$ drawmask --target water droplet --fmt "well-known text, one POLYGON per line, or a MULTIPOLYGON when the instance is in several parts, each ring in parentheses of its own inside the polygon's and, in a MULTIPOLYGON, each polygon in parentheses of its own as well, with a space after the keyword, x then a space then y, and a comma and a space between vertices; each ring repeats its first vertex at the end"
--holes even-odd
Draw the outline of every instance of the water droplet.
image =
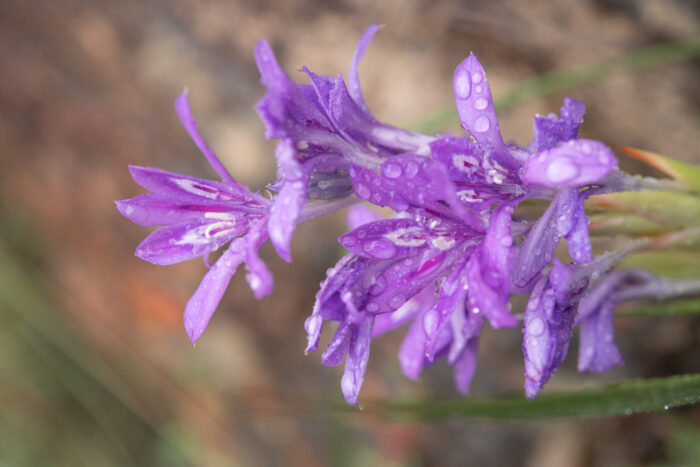
POLYGON ((376 258, 381 259, 388 259, 394 257, 396 253, 397 249, 395 245, 389 241, 385 239, 381 239, 379 240, 370 240, 366 241, 363 245, 363 250, 370 255, 376 258))
POLYGON ((483 98, 478 98, 474 103, 473 105, 475 109, 479 110, 483 110, 484 109, 488 106, 488 102, 487 99, 483 98))
POLYGON ((411 161, 406 165, 405 172, 405 177, 410 179, 416 176, 419 170, 419 168, 418 164, 412 161, 411 161))
POLYGON ((371 193, 369 189, 366 185, 359 183, 356 188, 356 192, 359 197, 363 199, 369 199, 371 193))
POLYGON ((389 306, 393 309, 397 309, 406 302, 406 299, 404 295, 400 293, 399 293, 393 296, 389 302, 389 306))
POLYGON ((378 311, 379 311, 379 305, 373 302, 370 302, 366 307, 367 311, 371 312, 369 313, 374 313, 378 311))
POLYGON ((505 237, 501 239, 501 245, 505 247, 508 247, 512 245, 513 241, 511 237, 505 237))
POLYGON ((473 126, 474 131, 479 132, 484 132, 488 130, 490 126, 490 122, 489 122, 488 118, 487 118, 483 116, 478 118, 475 122, 473 126))
POLYGON ((472 82, 476 84, 481 82, 483 78, 483 76, 480 72, 476 72, 472 74, 472 82))
POLYGON ((380 275, 374 279, 374 283, 369 289, 369 293, 374 296, 381 294, 385 290, 387 285, 387 281, 384 277, 380 275))
POLYGON ((382 197, 380 193, 376 192, 372 194, 371 199, 373 203, 378 205, 381 204, 382 201, 382 197))
POLYGON ((455 76, 454 83, 454 92, 456 96, 461 99, 467 99, 471 92, 471 79, 468 72, 466 70, 462 70, 455 76))
POLYGON ((529 319, 526 324, 526 331, 528 335, 536 337, 541 335, 544 333, 545 327, 544 321, 540 317, 534 316, 529 319))
POLYGON ((367 231, 363 229, 363 230, 358 231, 356 235, 357 235, 357 238, 362 239, 366 237, 367 233, 367 231))
POLYGON ((391 163, 386 165, 382 166, 382 171, 385 176, 391 179, 395 179, 401 176, 402 170, 400 166, 396 164, 391 163))
POLYGON ((482 87, 480 86, 476 86, 475 90, 477 94, 478 93, 481 93, 482 89, 482 87))
POLYGON ((356 240, 354 236, 350 235, 346 235, 343 239, 343 244, 348 247, 351 247, 356 244, 356 240))
POLYGON ((579 168, 567 157, 561 157, 552 161, 548 166, 546 170, 546 175, 548 180, 553 183, 558 184, 572 180, 579 174, 579 168))
POLYGON ((669 406, 668 405, 664 405, 664 410, 669 410, 669 406))

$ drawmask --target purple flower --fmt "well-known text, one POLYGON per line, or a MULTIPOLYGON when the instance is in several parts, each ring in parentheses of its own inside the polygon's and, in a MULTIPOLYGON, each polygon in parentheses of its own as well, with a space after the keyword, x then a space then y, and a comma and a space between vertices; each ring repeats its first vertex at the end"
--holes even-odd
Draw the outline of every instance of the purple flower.
POLYGON ((176 111, 187 131, 213 167, 222 177, 222 182, 199 179, 157 169, 130 166, 130 171, 135 181, 151 192, 132 199, 117 201, 117 207, 123 215, 137 224, 145 226, 162 226, 146 238, 135 251, 137 256, 154 264, 167 265, 199 257, 204 257, 230 242, 229 247, 205 275, 199 287, 186 306, 184 324, 192 343, 201 336, 238 266, 245 261, 248 271, 246 277, 256 297, 260 298, 272 291, 272 276, 256 252, 267 238, 267 225, 271 201, 249 190, 247 186, 234 180, 199 134, 189 108, 186 91, 176 99, 176 111))
MULTIPOLYGON (((354 191, 348 173, 351 166, 363 167, 375 170, 390 156, 409 151, 427 152, 427 145, 433 138, 379 123, 369 112, 361 93, 357 69, 358 64, 378 27, 374 25, 367 29, 360 40, 350 67, 348 87, 340 74, 336 77, 320 76, 303 67, 302 71, 308 75, 312 85, 296 84, 280 67, 268 43, 263 39, 255 47, 255 56, 262 82, 268 93, 257 105, 258 112, 265 125, 265 137, 281 139, 277 151, 279 180, 269 187, 278 193, 270 220, 270 234, 272 242, 281 257, 290 261, 289 244, 292 232, 283 226, 293 225, 294 220, 308 199, 333 199, 347 196, 354 191)), ((361 197, 363 190, 356 190, 361 197)))
POLYGON ((697 292, 700 287, 700 280, 682 280, 674 281, 657 277, 647 271, 636 269, 625 269, 611 272, 601 278, 581 300, 578 309, 576 324, 580 325, 580 340, 578 360, 578 371, 603 372, 623 364, 624 360, 615 343, 614 318, 615 306, 622 301, 648 298, 659 299, 668 299, 697 292))
POLYGON ((308 338, 307 352, 315 351, 325 322, 335 322, 334 334, 321 358, 325 365, 346 364, 340 387, 347 402, 356 405, 368 362, 372 339, 406 324, 408 330, 399 351, 399 365, 409 378, 416 379, 425 367, 444 357, 453 368, 456 388, 466 395, 474 374, 480 334, 485 322, 495 329, 519 325, 520 319, 511 312, 510 294, 531 293, 523 318, 525 394, 533 398, 565 359, 575 324, 581 324, 580 370, 603 371, 623 362, 614 340, 613 313, 616 302, 632 298, 670 296, 699 288, 697 283, 671 283, 639 270, 608 272, 638 243, 594 259, 583 202, 592 194, 648 186, 614 169, 618 162, 610 149, 598 141, 578 138, 586 106, 567 97, 558 114, 534 117, 533 138, 525 148, 508 142, 502 136, 485 70, 473 54, 456 67, 452 84, 459 118, 466 135, 422 135, 379 122, 369 111, 361 92, 357 67, 379 26, 372 25, 364 32, 356 48, 347 77, 318 75, 302 67, 311 84, 297 84, 283 71, 265 39, 256 44, 255 58, 266 93, 256 107, 265 127, 265 137, 276 139, 277 178, 267 186, 274 194, 272 199, 263 198, 232 178, 199 134, 184 93, 176 99, 175 109, 188 132, 222 180, 205 180, 149 168, 129 167, 135 181, 151 192, 116 204, 122 215, 143 226, 160 226, 137 247, 136 255, 155 264, 170 264, 208 254, 228 244, 187 305, 184 318, 186 330, 193 342, 200 337, 238 266, 245 262, 248 282, 258 299, 272 290, 272 277, 257 252, 268 237, 281 258, 291 262, 290 242, 297 223, 363 201, 395 211, 393 218, 384 219, 366 207, 356 206, 348 214, 349 231, 338 239, 349 252, 328 273, 318 292, 312 314, 304 323, 308 338), (544 199, 550 204, 538 218, 523 218, 514 210, 527 199, 544 199), (553 257, 561 238, 565 238, 571 263, 567 264, 553 257))

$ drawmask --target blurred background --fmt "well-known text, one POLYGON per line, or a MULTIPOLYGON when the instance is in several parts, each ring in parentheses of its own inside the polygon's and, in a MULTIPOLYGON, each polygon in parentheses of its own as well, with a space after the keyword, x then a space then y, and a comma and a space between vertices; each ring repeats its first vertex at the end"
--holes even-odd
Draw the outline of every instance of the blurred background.
MULTIPOLYGON (((367 102, 381 121, 428 131, 459 130, 452 106, 451 78, 455 66, 473 50, 485 67, 500 110, 502 134, 524 145, 530 140, 532 114, 555 112, 568 94, 588 104, 583 135, 609 143, 637 147, 700 163, 700 62, 665 44, 694 39, 696 53, 700 28, 700 5, 692 0, 482 1, 411 1, 101 0, 3 0, 0 4, 0 434, 0 466, 426 465, 537 466, 700 465, 700 407, 608 419, 507 422, 459 419, 426 423, 400 423, 331 408, 341 402, 339 382, 342 368, 324 368, 317 353, 305 357, 303 321, 310 312, 317 286, 343 251, 334 240, 344 229, 344 212, 301 225, 293 241, 294 264, 283 263, 267 244, 261 253, 275 276, 275 292, 258 302, 237 273, 207 332, 193 349, 182 327, 182 310, 206 269, 200 260, 162 268, 137 259, 132 252, 148 232, 119 216, 112 202, 144 192, 129 178, 127 163, 209 178, 216 176, 181 127, 173 111, 173 101, 186 85, 202 133, 235 177, 257 191, 274 178, 273 142, 266 141, 253 106, 264 94, 251 54, 256 41, 266 36, 287 72, 301 82, 298 65, 330 76, 347 69, 357 40, 369 23, 384 23, 359 70, 367 102)), ((544 390, 600 385, 604 382, 700 371, 700 322, 692 317, 619 320, 618 340, 628 365, 603 375, 576 375, 573 354, 544 390)), ((361 399, 456 396, 447 367, 439 363, 415 383, 402 377, 395 354, 404 331, 395 331, 374 343, 361 399)), ((472 392, 479 396, 519 391, 523 381, 519 329, 485 333, 472 392)), ((638 172, 641 166, 623 158, 623 167, 638 172)))

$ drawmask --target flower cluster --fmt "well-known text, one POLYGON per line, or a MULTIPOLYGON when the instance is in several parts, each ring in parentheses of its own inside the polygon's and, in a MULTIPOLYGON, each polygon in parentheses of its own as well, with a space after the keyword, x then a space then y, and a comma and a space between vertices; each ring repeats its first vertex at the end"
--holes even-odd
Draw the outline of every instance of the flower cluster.
POLYGON ((272 291, 272 276, 256 252, 268 237, 281 258, 291 262, 290 241, 297 223, 349 206, 351 230, 338 239, 349 252, 328 273, 317 294, 313 311, 305 324, 309 353, 316 350, 323 327, 329 320, 338 324, 321 360, 327 365, 346 364, 340 387, 348 403, 357 403, 373 339, 404 324, 409 329, 398 354, 402 371, 415 380, 423 369, 444 356, 453 368, 457 390, 467 394, 474 371, 480 334, 485 323, 494 328, 522 326, 526 396, 534 397, 566 357, 574 326, 581 326, 580 371, 603 371, 623 363, 613 339, 612 310, 617 302, 640 296, 681 293, 685 290, 642 271, 610 271, 635 245, 594 258, 583 203, 590 194, 628 189, 632 185, 618 169, 616 157, 603 143, 578 137, 586 106, 567 97, 559 113, 534 118, 534 138, 525 148, 503 140, 485 72, 473 54, 456 67, 452 88, 464 135, 424 135, 381 123, 370 113, 361 93, 357 67, 378 27, 370 26, 360 39, 346 78, 317 75, 302 67, 311 84, 296 84, 282 69, 265 39, 256 44, 255 57, 267 93, 257 106, 267 138, 277 139, 277 180, 267 186, 273 197, 265 198, 232 178, 199 134, 183 93, 174 106, 185 128, 222 180, 203 180, 156 169, 131 166, 132 178, 151 193, 116 203, 120 213, 141 226, 160 226, 136 249, 136 256, 156 264, 168 264, 204 256, 228 244, 185 308, 184 325, 193 342, 201 336, 239 264, 245 263, 248 282, 257 298, 272 291), (550 203, 538 219, 530 219, 513 214, 521 202, 536 198, 550 203), (511 294, 530 294, 523 314, 511 312, 511 294), (393 209, 394 217, 382 219, 362 202, 393 209), (567 264, 553 256, 563 237, 571 260, 567 264))

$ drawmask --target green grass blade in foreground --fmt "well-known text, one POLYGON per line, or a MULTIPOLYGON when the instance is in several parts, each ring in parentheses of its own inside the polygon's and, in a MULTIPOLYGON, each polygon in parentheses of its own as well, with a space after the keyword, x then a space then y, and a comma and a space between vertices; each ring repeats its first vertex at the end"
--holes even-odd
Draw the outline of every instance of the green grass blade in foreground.
MULTIPOLYGON (((571 90, 583 85, 594 83, 619 72, 637 72, 665 65, 689 60, 700 57, 700 36, 694 38, 660 44, 632 52, 620 59, 596 63, 591 65, 571 69, 557 70, 522 81, 503 94, 494 96, 494 103, 497 110, 502 110, 516 106, 524 102, 560 92, 571 90)), ((412 130, 427 133, 433 133, 455 125, 459 120, 453 104, 448 109, 414 123, 406 126, 412 130)))
POLYGON ((656 316, 687 315, 693 315, 700 314, 700 298, 693 298, 689 299, 677 300, 660 303, 648 304, 627 310, 617 311, 616 316, 623 317, 656 316))
POLYGON ((505 396, 489 398, 470 398, 427 400, 411 400, 380 402, 372 402, 364 405, 364 412, 387 418, 406 420, 423 420, 466 417, 508 419, 533 419, 567 417, 603 417, 666 410, 672 407, 694 404, 700 401, 700 374, 693 374, 651 379, 630 381, 595 389, 547 394, 540 395, 537 399, 530 401, 521 396, 505 396))

